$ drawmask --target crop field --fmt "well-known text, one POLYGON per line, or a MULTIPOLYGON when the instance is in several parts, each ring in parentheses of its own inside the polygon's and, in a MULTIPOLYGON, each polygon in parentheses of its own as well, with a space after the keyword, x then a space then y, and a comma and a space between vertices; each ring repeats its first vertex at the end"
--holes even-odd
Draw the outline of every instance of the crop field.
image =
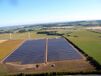
POLYGON ((0 34, 0 40, 9 39, 9 34, 0 34))
MULTIPOLYGON (((17 49, 8 57, 3 61, 6 62, 21 62, 21 64, 27 64, 40 63, 44 63, 45 59, 46 55, 45 57, 45 53, 46 47, 45 49, 46 45, 46 39, 40 39, 36 40, 28 40, 23 43, 22 46, 21 46, 17 49)), ((48 62, 53 61, 68 60, 83 59, 82 55, 73 47, 71 47, 73 46, 68 43, 70 42, 68 42, 63 38, 60 38, 56 39, 48 39, 48 45, 47 43, 48 47, 48 52, 47 59, 48 57, 48 62)))
POLYGON ((101 53, 100 55, 101 51, 101 34, 100 33, 96 33, 88 30, 83 29, 81 30, 77 30, 72 32, 69 36, 67 35, 64 36, 67 37, 69 39, 75 44, 82 49, 82 50, 95 59, 101 64, 101 53))
POLYGON ((4 34, 0 34, 0 39, 27 39, 31 38, 29 39, 40 38, 51 38, 60 37, 58 36, 57 36, 53 35, 55 36, 51 35, 41 34, 37 34, 37 32, 26 32, 24 33, 12 33, 4 34))

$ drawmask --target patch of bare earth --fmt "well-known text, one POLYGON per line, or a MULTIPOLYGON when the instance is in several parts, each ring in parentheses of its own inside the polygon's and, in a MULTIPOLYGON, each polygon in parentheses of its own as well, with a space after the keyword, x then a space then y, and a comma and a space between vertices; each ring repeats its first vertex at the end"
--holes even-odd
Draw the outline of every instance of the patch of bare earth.
POLYGON ((0 40, 0 43, 2 43, 8 40, 0 40))
POLYGON ((60 61, 48 62, 47 64, 43 63, 37 64, 29 64, 23 65, 16 63, 6 63, 5 65, 9 71, 7 72, 12 73, 37 73, 52 72, 82 72, 80 71, 84 72, 93 71, 95 69, 92 65, 88 64, 90 63, 82 59, 80 60, 68 60, 60 61))

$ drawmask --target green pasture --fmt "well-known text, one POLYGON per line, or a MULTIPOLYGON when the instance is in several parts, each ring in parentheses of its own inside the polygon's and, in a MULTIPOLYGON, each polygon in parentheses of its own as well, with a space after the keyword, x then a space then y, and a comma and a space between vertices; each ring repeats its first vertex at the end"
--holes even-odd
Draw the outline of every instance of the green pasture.
POLYGON ((95 59, 101 64, 101 34, 92 32, 87 30, 85 30, 81 29, 83 30, 79 30, 73 31, 70 35, 69 33, 69 37, 66 33, 65 36, 66 37, 69 39, 75 44, 82 49, 82 50, 95 59))

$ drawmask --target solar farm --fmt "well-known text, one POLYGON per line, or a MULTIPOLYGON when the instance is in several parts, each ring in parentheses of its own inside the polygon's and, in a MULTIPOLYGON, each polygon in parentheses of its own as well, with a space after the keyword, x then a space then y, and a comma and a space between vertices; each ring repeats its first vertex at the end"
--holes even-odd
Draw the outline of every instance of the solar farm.
POLYGON ((46 63, 54 61, 73 60, 78 59, 83 59, 83 57, 77 49, 73 47, 70 43, 63 38, 53 38, 51 39, 40 39, 34 40, 36 39, 31 40, 27 40, 18 48, 6 58, 2 61, 3 63, 12 62, 19 62, 21 64, 32 64, 43 63, 48 62, 46 63))
MULTIPOLYGON (((37 34, 38 35, 33 35, 33 33, 30 33, 30 38, 28 37, 28 33, 21 33, 21 38, 20 40, 19 34, 12 34, 12 39, 8 39, 4 40, 1 39, 0 48, 0 67, 3 67, 4 71, 3 72, 10 73, 43 73, 49 72, 47 73, 54 72, 80 72, 80 71, 84 72, 93 71, 95 68, 87 61, 85 56, 67 40, 65 38, 58 36, 48 36, 37 34), (22 39, 22 34, 24 34, 23 38, 22 39)), ((3 69, 1 69, 0 72, 2 72, 1 70, 3 69)), ((7 37, 9 36, 8 34, 7 37)))

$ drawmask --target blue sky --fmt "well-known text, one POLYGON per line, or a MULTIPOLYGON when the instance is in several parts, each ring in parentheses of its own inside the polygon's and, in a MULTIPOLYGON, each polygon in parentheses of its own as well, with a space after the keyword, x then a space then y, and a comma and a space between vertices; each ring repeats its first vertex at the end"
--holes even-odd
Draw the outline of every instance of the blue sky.
POLYGON ((17 1, 11 0, 0 0, 0 26, 14 25, 29 24, 43 23, 54 22, 70 21, 85 20, 92 20, 101 19, 101 0, 15 0, 17 1))

